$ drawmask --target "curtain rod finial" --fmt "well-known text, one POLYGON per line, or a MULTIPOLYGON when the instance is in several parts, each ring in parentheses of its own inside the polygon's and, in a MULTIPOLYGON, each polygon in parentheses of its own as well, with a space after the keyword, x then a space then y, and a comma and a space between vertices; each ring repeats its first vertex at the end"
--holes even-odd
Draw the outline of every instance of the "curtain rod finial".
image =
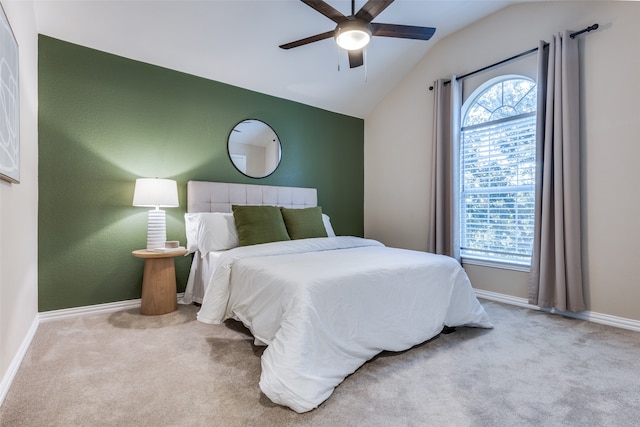
POLYGON ((594 24, 582 30, 570 34, 570 38, 575 38, 575 37, 584 33, 590 32, 599 28, 599 24, 597 23, 594 24))

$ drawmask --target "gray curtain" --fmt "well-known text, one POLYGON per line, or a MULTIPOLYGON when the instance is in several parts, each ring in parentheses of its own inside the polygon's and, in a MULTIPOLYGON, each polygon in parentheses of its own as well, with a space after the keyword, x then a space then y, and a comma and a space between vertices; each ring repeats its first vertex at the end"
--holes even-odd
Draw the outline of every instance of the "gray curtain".
POLYGON ((460 261, 458 231, 457 233, 459 213, 456 192, 458 182, 457 161, 453 161, 458 154, 459 147, 460 115, 462 95, 461 82, 456 81, 456 76, 452 76, 449 84, 445 85, 445 80, 441 79, 434 83, 434 112, 432 145, 431 183, 432 187, 430 205, 430 224, 428 240, 428 252, 447 255, 460 261))
POLYGON ((563 311, 585 311, 583 291, 581 248, 580 175, 579 98, 579 64, 578 41, 570 38, 568 31, 553 37, 546 49, 542 41, 539 47, 538 78, 538 100, 536 198, 534 248, 530 275, 529 300, 531 304, 563 311))

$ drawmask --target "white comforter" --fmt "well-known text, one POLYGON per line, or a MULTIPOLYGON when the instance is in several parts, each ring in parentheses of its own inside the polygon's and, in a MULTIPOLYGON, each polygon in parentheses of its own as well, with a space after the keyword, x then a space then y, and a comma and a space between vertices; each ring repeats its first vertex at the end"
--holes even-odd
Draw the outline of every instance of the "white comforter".
POLYGON ((316 407, 330 396, 336 386, 368 360, 383 350, 401 351, 432 338, 446 326, 461 326, 492 327, 488 317, 475 296, 465 272, 454 259, 444 256, 387 247, 376 241, 352 237, 332 237, 281 242, 235 248, 220 256, 217 270, 207 286, 198 320, 208 323, 219 323, 228 318, 239 319, 250 329, 256 339, 268 345, 262 357, 261 389, 273 402, 287 406, 298 412, 306 412, 316 407))

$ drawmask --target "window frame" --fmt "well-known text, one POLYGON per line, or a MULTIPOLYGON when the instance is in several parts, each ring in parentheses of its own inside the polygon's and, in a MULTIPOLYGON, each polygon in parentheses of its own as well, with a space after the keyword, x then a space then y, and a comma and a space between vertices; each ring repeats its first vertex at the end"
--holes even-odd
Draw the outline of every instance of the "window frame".
MULTIPOLYGON (((536 115, 537 112, 524 113, 494 120, 487 122, 465 126, 463 125, 470 109, 475 105, 477 101, 487 90, 495 85, 509 80, 520 79, 529 81, 534 84, 533 90, 536 89, 537 83, 535 79, 521 74, 503 74, 488 79, 473 90, 466 98, 462 105, 460 113, 460 141, 456 158, 459 183, 456 196, 458 201, 459 219, 458 238, 461 261, 466 264, 485 266, 504 269, 529 272, 531 267, 531 258, 533 251, 533 246, 531 249, 531 254, 528 262, 518 260, 465 253, 462 243, 463 241, 464 202, 463 196, 462 137, 463 128, 473 128, 475 125, 479 127, 488 123, 510 122, 521 119, 527 115, 536 115)), ((531 189, 535 196, 535 181, 531 189)), ((535 138, 533 150, 535 154, 535 138)), ((536 126, 534 123, 534 130, 536 126)))

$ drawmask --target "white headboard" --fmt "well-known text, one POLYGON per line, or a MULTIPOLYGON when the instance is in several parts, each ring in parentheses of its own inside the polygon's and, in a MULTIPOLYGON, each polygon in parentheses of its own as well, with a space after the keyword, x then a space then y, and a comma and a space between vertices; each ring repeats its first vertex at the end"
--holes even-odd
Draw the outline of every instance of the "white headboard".
POLYGON ((273 205, 291 208, 317 207, 317 190, 313 188, 306 188, 271 186, 244 184, 197 181, 188 181, 187 186, 187 212, 191 213, 204 212, 231 212, 231 205, 273 205))

